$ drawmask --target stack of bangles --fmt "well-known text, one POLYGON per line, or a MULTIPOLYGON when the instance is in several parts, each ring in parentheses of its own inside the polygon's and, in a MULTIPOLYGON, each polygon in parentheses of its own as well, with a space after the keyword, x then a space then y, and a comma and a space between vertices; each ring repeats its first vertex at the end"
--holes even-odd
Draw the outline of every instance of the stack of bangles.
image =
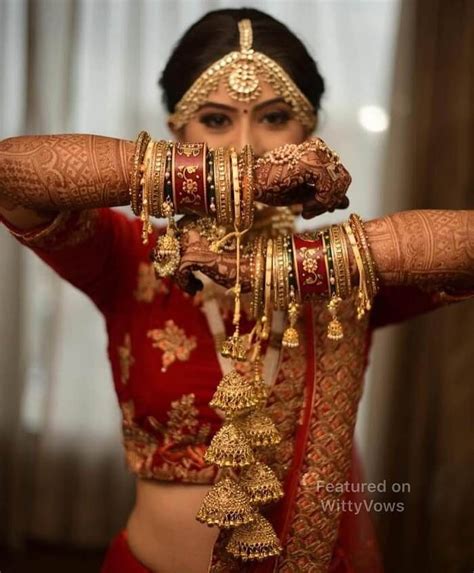
POLYGON ((331 319, 328 325, 328 338, 335 340, 343 338, 343 327, 337 316, 337 310, 341 301, 350 298, 355 288, 357 292, 357 316, 360 320, 372 306, 372 302, 378 290, 378 277, 363 223, 359 215, 351 214, 347 222, 309 233, 281 235, 276 238, 267 239, 262 236, 255 237, 249 247, 251 296, 250 305, 252 316, 255 320, 264 312, 266 301, 265 286, 268 281, 265 275, 268 271, 271 281, 270 291, 273 310, 287 310, 288 326, 283 335, 283 345, 287 347, 298 347, 298 334, 295 328, 301 304, 309 301, 326 300, 331 319))
POLYGON ((172 276, 179 266, 179 245, 174 217, 178 214, 192 214, 215 217, 219 226, 240 231, 247 229, 252 225, 254 211, 253 154, 249 145, 239 154, 233 149, 222 147, 209 150, 205 143, 177 143, 161 140, 153 140, 147 132, 142 131, 136 141, 130 178, 130 199, 132 210, 142 221, 142 240, 145 245, 152 230, 150 217, 168 218, 167 234, 160 238, 153 252, 154 267, 158 276, 172 276))

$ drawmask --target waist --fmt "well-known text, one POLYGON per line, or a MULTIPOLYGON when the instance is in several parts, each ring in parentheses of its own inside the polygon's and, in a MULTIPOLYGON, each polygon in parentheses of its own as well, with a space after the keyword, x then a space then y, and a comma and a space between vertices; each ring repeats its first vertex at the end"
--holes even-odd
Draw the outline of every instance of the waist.
POLYGON ((198 522, 195 518, 203 498, 211 486, 161 482, 139 478, 136 482, 136 501, 127 523, 128 542, 131 550, 138 560, 156 573, 174 573, 178 571, 185 573, 207 573, 214 544, 220 531, 216 528, 211 528, 198 522))

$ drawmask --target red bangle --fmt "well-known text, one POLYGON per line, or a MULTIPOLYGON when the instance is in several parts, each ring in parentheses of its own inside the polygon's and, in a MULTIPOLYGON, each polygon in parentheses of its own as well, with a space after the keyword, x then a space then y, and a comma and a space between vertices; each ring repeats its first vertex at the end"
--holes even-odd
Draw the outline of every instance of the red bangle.
POLYGON ((205 143, 176 143, 174 147, 173 158, 173 200, 176 213, 194 212, 202 215, 208 213, 206 185, 206 165, 207 147, 205 143))
POLYGON ((321 235, 318 233, 313 237, 309 236, 307 232, 303 234, 297 234, 292 236, 295 275, 300 299, 302 301, 310 300, 316 297, 329 297, 327 269, 323 250, 324 246, 321 235))

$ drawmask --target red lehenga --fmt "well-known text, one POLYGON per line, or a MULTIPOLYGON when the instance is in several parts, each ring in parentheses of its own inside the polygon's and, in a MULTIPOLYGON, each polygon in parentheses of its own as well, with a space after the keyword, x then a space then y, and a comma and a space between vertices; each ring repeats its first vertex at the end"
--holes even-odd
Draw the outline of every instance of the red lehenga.
MULTIPOLYGON (((123 439, 128 469, 138 476, 160 480, 210 484, 216 477, 215 469, 204 462, 204 454, 211 437, 222 422, 208 405, 221 376, 215 342, 202 309, 203 295, 187 296, 170 280, 156 280, 149 258, 150 247, 141 244, 139 219, 131 220, 117 210, 102 208, 60 213, 52 223, 26 232, 18 230, 1 218, 12 234, 31 249, 65 279, 89 296, 104 316, 109 340, 108 349, 117 397, 123 416, 123 439)), ((282 349, 277 377, 266 406, 284 439, 267 461, 284 482, 286 496, 268 514, 284 546, 282 556, 258 564, 244 565, 228 559, 223 550, 224 536, 216 543, 210 570, 215 573, 236 571, 293 573, 297 572, 378 573, 382 567, 373 529, 368 514, 341 512, 337 503, 331 511, 323 504, 340 499, 340 494, 330 493, 318 483, 336 484, 359 479, 359 464, 352 446, 355 421, 374 328, 409 317, 438 306, 439 300, 414 288, 382 288, 370 317, 357 322, 351 300, 341 306, 341 319, 345 327, 345 337, 336 343, 326 337, 327 313, 324 304, 307 305, 299 324, 304 343, 297 351, 282 349)), ((111 543, 101 573, 128 573, 149 571, 132 554, 127 543, 126 532, 122 530, 111 543)), ((227 327, 231 332, 231 315, 228 311, 227 327)), ((243 330, 250 327, 244 318, 243 330)), ((156 229, 149 245, 154 245, 156 229)))

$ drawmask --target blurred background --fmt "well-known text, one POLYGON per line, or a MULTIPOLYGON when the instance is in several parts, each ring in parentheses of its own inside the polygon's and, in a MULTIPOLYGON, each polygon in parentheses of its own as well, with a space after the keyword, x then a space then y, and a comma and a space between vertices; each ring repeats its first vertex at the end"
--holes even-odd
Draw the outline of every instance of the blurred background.
MULTIPOLYGON (((125 469, 121 444, 120 416, 107 360, 104 322, 91 303, 12 239, 3 227, 0 231, 0 571, 19 571, 98 571, 106 545, 124 523, 133 503, 133 479, 125 469)), ((366 219, 409 208, 474 209, 472 93, 474 4, 471 0, 289 0, 247 1, 244 6, 259 8, 282 20, 303 40, 318 63, 327 86, 318 134, 337 150, 354 178, 350 193, 351 209, 366 219)), ((474 437, 471 412, 474 401, 474 303, 467 301, 377 332, 357 426, 357 436, 365 464, 367 482, 408 483, 410 491, 378 493, 374 500, 404 502, 404 512, 374 512, 388 571, 473 571, 474 437)), ((173 46, 188 26, 210 9, 242 6, 235 2, 212 0, 0 0, 0 138, 26 134, 86 132, 130 139, 145 128, 156 138, 169 138, 157 80, 173 46)), ((320 219, 319 224, 342 220, 340 212, 320 219)))

